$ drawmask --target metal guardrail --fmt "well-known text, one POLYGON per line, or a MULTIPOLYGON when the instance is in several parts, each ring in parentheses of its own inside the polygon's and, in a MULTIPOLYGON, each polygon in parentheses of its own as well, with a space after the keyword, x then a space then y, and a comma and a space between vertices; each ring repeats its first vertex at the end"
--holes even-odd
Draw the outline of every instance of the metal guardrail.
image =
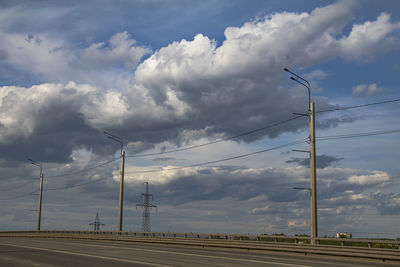
MULTIPOLYGON (((255 235, 249 234, 245 235, 235 234, 207 233, 193 233, 165 232, 157 232, 115 231, 99 231, 53 230, 44 230, 40 231, 0 231, 0 236, 33 235, 59 234, 78 235, 94 235, 117 236, 151 237, 164 238, 175 238, 215 240, 238 241, 264 243, 277 243, 300 244, 310 244, 310 237, 304 236, 290 236, 268 235, 255 235)), ((400 249, 400 240, 374 239, 361 239, 339 238, 331 238, 321 237, 316 239, 316 246, 328 245, 332 246, 351 247, 385 248, 390 249, 400 249)))
POLYGON ((298 236, 252 235, 248 235, 208 233, 146 232, 90 231, 77 231, 65 230, 63 231, 6 231, 0 232, 0 237, 58 238, 89 240, 136 242, 152 244, 174 245, 193 246, 205 248, 241 249, 249 251, 273 251, 280 252, 301 253, 307 255, 322 255, 364 258, 378 260, 400 261, 400 241, 390 240, 356 239, 316 238, 316 245, 309 245, 310 237, 298 236))

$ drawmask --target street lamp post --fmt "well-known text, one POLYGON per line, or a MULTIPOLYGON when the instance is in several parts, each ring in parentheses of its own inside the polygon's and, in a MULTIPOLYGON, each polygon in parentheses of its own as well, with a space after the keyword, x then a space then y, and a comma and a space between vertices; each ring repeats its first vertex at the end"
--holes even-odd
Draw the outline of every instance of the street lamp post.
POLYGON ((32 164, 36 166, 40 167, 40 185, 39 196, 38 213, 37 230, 38 231, 40 231, 41 223, 41 218, 42 200, 43 182, 43 175, 42 168, 42 164, 31 159, 28 159, 31 163, 32 164))
POLYGON ((316 176, 316 157, 315 134, 315 103, 311 102, 310 83, 306 80, 300 76, 291 71, 287 68, 284 68, 284 70, 294 75, 289 78, 295 81, 307 88, 308 92, 309 121, 310 129, 310 176, 310 225, 311 229, 310 234, 311 240, 311 244, 315 245, 316 243, 315 237, 318 237, 317 214, 317 199, 316 176))
POLYGON ((120 183, 119 202, 119 207, 118 226, 118 231, 120 232, 122 231, 123 213, 123 201, 124 181, 124 174, 125 156, 125 152, 123 149, 123 142, 122 138, 112 134, 105 131, 104 130, 104 134, 106 134, 108 138, 117 142, 120 144, 121 161, 120 178, 120 183))

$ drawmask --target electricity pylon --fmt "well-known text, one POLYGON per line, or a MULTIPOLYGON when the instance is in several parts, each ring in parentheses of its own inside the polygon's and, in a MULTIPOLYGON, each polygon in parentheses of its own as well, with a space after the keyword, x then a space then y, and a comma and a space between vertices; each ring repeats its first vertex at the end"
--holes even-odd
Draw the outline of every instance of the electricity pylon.
POLYGON ((150 232, 150 211, 152 208, 156 208, 157 211, 157 206, 150 203, 150 197, 151 197, 153 201, 153 195, 149 193, 149 186, 148 182, 145 182, 146 186, 146 192, 141 194, 143 197, 144 195, 144 203, 136 204, 136 208, 140 206, 143 210, 142 225, 142 232, 150 232))
POLYGON ((94 231, 99 231, 100 229, 100 225, 102 226, 106 225, 104 224, 99 221, 99 217, 98 213, 96 213, 96 217, 94 222, 93 222, 88 225, 93 225, 94 227, 94 231))

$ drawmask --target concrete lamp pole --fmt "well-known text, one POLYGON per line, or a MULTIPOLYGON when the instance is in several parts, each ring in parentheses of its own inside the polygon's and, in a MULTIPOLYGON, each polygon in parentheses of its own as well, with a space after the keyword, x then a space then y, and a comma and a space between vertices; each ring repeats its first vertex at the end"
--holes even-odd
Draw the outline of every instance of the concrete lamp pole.
POLYGON ((37 230, 38 231, 40 231, 41 223, 41 218, 42 200, 43 182, 43 175, 42 168, 42 164, 35 161, 31 159, 28 159, 31 163, 32 164, 36 166, 40 167, 40 185, 39 196, 38 213, 37 230))
POLYGON ((316 240, 314 239, 318 237, 317 214, 317 199, 316 176, 316 157, 315 134, 315 103, 311 101, 310 87, 310 83, 306 80, 288 69, 284 67, 284 70, 292 74, 291 79, 297 82, 307 88, 308 92, 309 119, 310 133, 310 169, 310 223, 311 230, 310 232, 311 242, 312 246, 316 244, 316 240))
POLYGON ((117 142, 120 144, 121 161, 120 178, 120 183, 119 202, 119 207, 118 226, 118 231, 122 233, 123 213, 123 201, 124 181, 124 175, 125 155, 125 151, 123 151, 123 143, 122 138, 112 134, 105 131, 104 130, 104 134, 106 134, 108 138, 117 142))

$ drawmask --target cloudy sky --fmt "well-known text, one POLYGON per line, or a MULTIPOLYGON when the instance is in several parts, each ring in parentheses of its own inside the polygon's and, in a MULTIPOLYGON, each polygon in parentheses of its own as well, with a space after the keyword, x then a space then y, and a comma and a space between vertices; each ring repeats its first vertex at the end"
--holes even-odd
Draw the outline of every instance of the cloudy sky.
POLYGON ((122 137, 126 152, 124 230, 141 230, 141 211, 135 208, 148 180, 157 210, 152 216, 152 231, 309 234, 309 192, 291 189, 309 186, 308 155, 291 151, 308 149, 308 119, 291 114, 307 112, 307 89, 289 78, 285 66, 311 82, 311 98, 316 107, 318 218, 320 235, 333 235, 339 231, 348 231, 359 237, 400 237, 400 170, 399 166, 400 66, 400 4, 397 0, 379 1, 333 1, 219 0, 191 1, 187 0, 83 1, 16 1, 0 0, 0 230, 26 230, 36 228, 39 179, 39 168, 29 163, 28 157, 42 163, 45 180, 43 195, 42 229, 87 229, 98 211, 105 230, 117 229, 119 182, 119 144, 105 137, 103 130, 122 137), (321 111, 371 104, 362 107, 326 112, 321 111))

